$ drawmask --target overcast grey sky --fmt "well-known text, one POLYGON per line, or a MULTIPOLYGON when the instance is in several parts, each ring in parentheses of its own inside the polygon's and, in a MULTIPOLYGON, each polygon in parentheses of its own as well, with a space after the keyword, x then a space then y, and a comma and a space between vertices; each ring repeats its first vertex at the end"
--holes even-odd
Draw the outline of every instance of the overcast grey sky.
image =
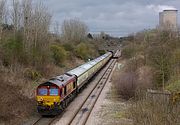
POLYGON ((63 21, 63 20, 73 18, 78 18, 83 21, 88 25, 89 29, 90 32, 97 33, 101 31, 104 31, 112 35, 118 36, 122 36, 145 29, 157 27, 159 18, 158 16, 160 11, 164 9, 168 9, 175 8, 179 10, 180 10, 180 0, 42 0, 42 1, 49 9, 52 12, 53 16, 53 22, 57 21, 61 25, 63 21))

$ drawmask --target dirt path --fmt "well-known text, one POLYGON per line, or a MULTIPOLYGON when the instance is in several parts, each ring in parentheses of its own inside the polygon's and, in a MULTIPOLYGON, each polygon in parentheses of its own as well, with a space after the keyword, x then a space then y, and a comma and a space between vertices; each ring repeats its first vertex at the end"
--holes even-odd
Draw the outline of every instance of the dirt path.
MULTIPOLYGON (((132 120, 126 118, 125 113, 128 108, 130 105, 130 103, 121 99, 120 99, 114 94, 114 90, 111 81, 111 79, 109 79, 108 83, 107 83, 102 92, 99 98, 96 103, 94 108, 91 113, 89 118, 86 124, 89 125, 132 125, 132 120)), ((114 69, 114 71, 117 67, 118 69, 118 65, 116 65, 114 69)), ((111 75, 112 77, 112 74, 111 75)))

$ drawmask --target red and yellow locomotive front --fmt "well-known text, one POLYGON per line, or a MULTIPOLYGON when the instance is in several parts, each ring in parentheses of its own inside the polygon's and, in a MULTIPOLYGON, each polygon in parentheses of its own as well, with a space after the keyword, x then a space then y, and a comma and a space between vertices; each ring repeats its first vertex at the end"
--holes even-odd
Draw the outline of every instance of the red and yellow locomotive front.
POLYGON ((37 88, 36 93, 37 108, 38 112, 42 115, 56 115, 65 107, 67 102, 66 101, 70 96, 70 95, 74 94, 75 91, 77 86, 76 85, 76 77, 72 75, 73 76, 63 75, 50 79, 49 81, 39 85, 37 88))
POLYGON ((60 107, 59 108, 60 102, 60 90, 58 86, 54 85, 48 85, 46 86, 39 86, 37 90, 37 94, 36 98, 38 106, 37 109, 38 107, 38 112, 42 114, 45 113, 45 115, 47 115, 49 111, 49 114, 52 114, 58 111, 60 107))

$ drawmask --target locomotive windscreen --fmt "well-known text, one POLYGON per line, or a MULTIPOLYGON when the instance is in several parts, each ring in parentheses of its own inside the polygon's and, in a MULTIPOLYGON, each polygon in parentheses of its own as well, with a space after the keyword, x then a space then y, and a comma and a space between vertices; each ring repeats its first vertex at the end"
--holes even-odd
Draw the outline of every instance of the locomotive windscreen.
POLYGON ((49 94, 48 93, 48 89, 46 88, 39 88, 38 91, 38 95, 42 95, 41 96, 49 94))
POLYGON ((50 88, 49 90, 49 94, 53 96, 53 95, 56 96, 58 95, 58 88, 50 88))

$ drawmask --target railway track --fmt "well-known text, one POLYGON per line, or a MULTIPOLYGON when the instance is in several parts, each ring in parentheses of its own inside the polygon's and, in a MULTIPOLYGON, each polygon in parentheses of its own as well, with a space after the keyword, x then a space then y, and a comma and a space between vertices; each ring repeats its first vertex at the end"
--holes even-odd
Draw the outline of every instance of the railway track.
POLYGON ((114 55, 116 59, 112 59, 110 63, 109 67, 108 67, 96 86, 87 98, 85 102, 83 104, 79 109, 72 119, 68 124, 69 125, 85 125, 88 120, 89 117, 98 99, 101 94, 102 91, 109 79, 110 75, 112 72, 116 62, 116 60, 119 56, 120 58, 121 52, 122 51, 117 51, 115 55, 114 55))
MULTIPOLYGON (((64 125, 85 125, 92 110, 105 85, 107 81, 108 80, 114 66, 116 61, 116 59, 111 59, 109 63, 108 63, 106 67, 107 67, 104 72, 100 79, 99 79, 97 83, 90 92, 89 94, 73 115, 68 121, 60 123, 64 125)), ((59 116, 53 117, 42 117, 36 121, 33 125, 50 125, 54 124, 57 119, 61 119, 61 118, 66 111, 66 108, 59 116)), ((121 51, 116 51, 118 52, 114 55, 118 57, 120 52, 121 51)), ((57 124, 59 124, 58 122, 57 124)))
POLYGON ((39 118, 35 123, 32 124, 35 125, 51 125, 51 124, 56 118, 57 117, 52 118, 54 117, 43 117, 39 118))
POLYGON ((93 110, 94 106, 96 103, 96 102, 100 95, 104 87, 108 80, 114 66, 116 61, 115 59, 112 59, 110 63, 111 63, 109 67, 108 67, 106 71, 100 80, 97 85, 93 90, 86 100, 83 104, 79 109, 77 112, 68 124, 69 125, 85 125, 92 110, 93 110))

